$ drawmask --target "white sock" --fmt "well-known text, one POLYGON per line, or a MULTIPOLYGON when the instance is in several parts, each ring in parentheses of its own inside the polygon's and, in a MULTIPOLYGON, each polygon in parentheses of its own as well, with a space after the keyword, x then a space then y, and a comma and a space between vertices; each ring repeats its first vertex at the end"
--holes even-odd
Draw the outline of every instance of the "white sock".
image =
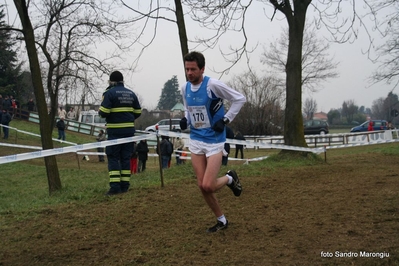
POLYGON ((232 176, 231 176, 227 174, 225 175, 228 177, 228 181, 227 184, 230 185, 233 181, 233 180, 232 176))
POLYGON ((216 219, 224 224, 226 224, 227 221, 224 215, 223 215, 219 217, 216 219))

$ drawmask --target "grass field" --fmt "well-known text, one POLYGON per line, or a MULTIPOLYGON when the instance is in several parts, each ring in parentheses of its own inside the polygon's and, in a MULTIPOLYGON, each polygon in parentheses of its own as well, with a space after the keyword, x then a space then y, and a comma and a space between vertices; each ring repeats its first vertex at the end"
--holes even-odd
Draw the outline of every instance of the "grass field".
MULTIPOLYGON (((215 220, 198 191, 190 162, 164 170, 164 188, 160 184, 160 176, 156 158, 150 158, 148 171, 132 176, 131 192, 115 197, 104 197, 108 187, 107 166, 92 155, 89 162, 73 154, 57 155, 57 160, 63 189, 49 197, 46 173, 42 159, 37 159, 0 165, 2 183, 0 187, 0 218, 2 241, 0 252, 0 265, 399 265, 399 190, 399 143, 329 150, 327 162, 317 156, 291 159, 277 157, 278 150, 247 150, 244 157, 251 158, 268 155, 268 159, 248 164, 230 160, 228 167, 222 167, 220 175, 233 167, 240 175, 244 190, 242 196, 236 199, 228 189, 222 189, 217 194, 230 225, 228 229, 214 234, 205 233, 206 228, 214 224, 215 220)), ((40 139, 29 135, 11 133, 8 142, 24 145, 40 145, 40 139)), ((67 140, 77 143, 94 142, 93 137, 67 132, 67 140)), ((13 120, 11 126, 24 130, 38 133, 37 125, 13 120)), ((29 151, 24 149, 0 146, 0 156, 29 151)))

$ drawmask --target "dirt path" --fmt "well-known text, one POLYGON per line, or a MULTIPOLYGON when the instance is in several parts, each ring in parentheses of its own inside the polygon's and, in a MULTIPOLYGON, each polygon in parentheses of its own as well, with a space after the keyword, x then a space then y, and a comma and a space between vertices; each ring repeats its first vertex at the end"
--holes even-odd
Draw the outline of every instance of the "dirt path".
POLYGON ((14 221, 12 213, 2 218, 6 222, 1 227, 1 238, 0 265, 242 265, 399 265, 399 156, 387 155, 376 153, 366 153, 361 155, 331 156, 328 162, 314 166, 272 170, 265 165, 257 177, 246 178, 245 173, 241 173, 244 192, 240 198, 233 197, 230 190, 224 188, 218 195, 230 223, 229 229, 213 234, 207 234, 204 229, 214 224, 214 219, 202 199, 194 180, 186 180, 175 185, 169 185, 164 188, 144 189, 84 206, 73 204, 41 210, 37 216, 24 221, 14 221))

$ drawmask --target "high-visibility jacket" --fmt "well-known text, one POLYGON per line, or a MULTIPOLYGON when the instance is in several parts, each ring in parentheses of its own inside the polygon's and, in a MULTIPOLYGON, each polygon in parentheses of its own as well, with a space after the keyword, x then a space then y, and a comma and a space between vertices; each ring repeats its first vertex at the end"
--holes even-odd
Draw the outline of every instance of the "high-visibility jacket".
POLYGON ((108 87, 106 91, 103 93, 103 97, 101 105, 99 111, 99 115, 106 118, 106 123, 107 129, 130 128, 134 127, 134 123, 135 119, 141 115, 141 107, 139 103, 138 99, 135 93, 131 90, 125 87, 123 83, 118 83, 117 85, 108 87))

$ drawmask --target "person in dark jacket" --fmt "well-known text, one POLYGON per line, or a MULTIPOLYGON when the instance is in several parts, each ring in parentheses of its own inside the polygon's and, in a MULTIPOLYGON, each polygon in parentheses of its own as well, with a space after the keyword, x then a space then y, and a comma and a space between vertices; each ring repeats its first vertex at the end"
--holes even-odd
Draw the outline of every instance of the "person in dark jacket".
POLYGON ((7 109, 3 108, 1 118, 1 125, 7 127, 1 127, 3 128, 3 132, 4 134, 3 139, 8 139, 9 132, 9 128, 8 127, 11 120, 11 116, 8 112, 7 109))
POLYGON ((156 151, 159 156, 161 156, 162 165, 162 169, 165 169, 169 167, 169 161, 171 160, 171 156, 173 152, 173 147, 171 142, 169 141, 167 136, 161 136, 161 140, 162 139, 159 146, 160 148, 160 152, 158 151, 158 147, 156 151))
MULTIPOLYGON (((141 107, 138 99, 135 93, 131 90, 125 87, 122 72, 115 71, 110 74, 109 82, 109 86, 103 94, 103 99, 99 111, 99 115, 106 118, 106 123, 108 140, 115 140, 134 136, 135 132, 135 121, 141 114, 141 107)), ((105 194, 109 196, 121 193, 127 192, 130 186, 130 179, 131 175, 130 164, 130 159, 133 152, 133 142, 127 142, 114 145, 107 146, 106 151, 108 162, 109 184, 111 189, 105 194)))
MULTIPOLYGON (((230 144, 226 142, 225 141, 224 147, 222 161, 222 165, 224 165, 226 166, 228 162, 228 156, 230 152, 230 144)), ((226 138, 230 139, 234 139, 234 134, 231 128, 227 126, 226 127, 226 138)))
POLYGON ((35 104, 32 98, 28 101, 27 105, 28 111, 34 111, 35 104))
POLYGON ((141 140, 137 145, 137 149, 136 149, 138 156, 139 163, 138 164, 138 173, 145 171, 146 167, 146 162, 148 159, 149 148, 148 147, 147 141, 144 139, 145 140, 141 140))
MULTIPOLYGON (((241 159, 245 158, 244 157, 244 153, 243 151, 244 145, 240 144, 237 144, 235 145, 236 149, 235 154, 235 158, 237 158, 238 154, 239 151, 241 155, 241 159)), ((245 140, 245 137, 238 131, 236 134, 235 139, 240 140, 245 140)))
POLYGON ((58 139, 60 140, 62 140, 60 139, 65 140, 65 124, 64 117, 61 116, 59 120, 57 121, 56 126, 58 129, 58 139))
POLYGON ((167 138, 166 136, 161 136, 161 142, 159 145, 161 152, 158 151, 158 146, 156 151, 159 156, 161 156, 162 165, 162 169, 164 169, 168 168, 169 161, 171 157, 169 156, 172 154, 173 150, 171 144, 167 138))
POLYGON ((12 102, 8 95, 6 95, 3 101, 3 109, 6 109, 7 111, 11 110, 12 106, 12 102))
MULTIPOLYGON (((105 141, 106 139, 106 135, 103 129, 102 128, 99 132, 99 133, 96 138, 96 139, 98 142, 105 141)), ((105 161, 104 159, 104 155, 98 155, 99 161, 99 162, 103 162, 105 161)), ((104 147, 98 147, 97 150, 97 152, 102 153, 104 152, 104 147)))

